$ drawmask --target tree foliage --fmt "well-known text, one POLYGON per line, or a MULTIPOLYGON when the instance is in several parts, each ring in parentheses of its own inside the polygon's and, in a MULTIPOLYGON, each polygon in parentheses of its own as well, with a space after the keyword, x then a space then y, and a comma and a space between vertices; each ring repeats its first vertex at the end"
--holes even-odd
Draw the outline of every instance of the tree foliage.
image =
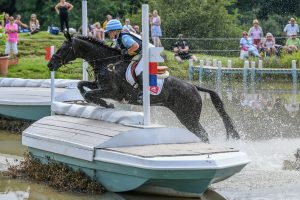
MULTIPOLYGON (((229 14, 226 6, 231 6, 233 2, 230 0, 203 0, 199 1, 189 0, 181 1, 183 0, 156 0, 151 2, 153 9, 157 9, 161 15, 163 33, 164 37, 170 37, 174 38, 180 33, 184 34, 185 37, 193 38, 235 37, 239 36, 241 31, 236 22, 237 19, 235 14, 229 14)), ((193 46, 202 46, 202 49, 208 49, 204 46, 207 46, 207 41, 202 41, 202 43, 197 45, 197 41, 193 41, 193 46)), ((208 43, 211 47, 215 46, 221 43, 208 43)), ((225 46, 231 48, 230 46, 234 45, 232 42, 225 46)), ((191 42, 189 46, 192 46, 191 42)))
MULTIPOLYGON (((8 0, 0 0, 0 6, 2 10, 14 16, 18 14, 22 14, 22 21, 29 24, 30 15, 33 13, 37 14, 39 20, 41 25, 42 29, 46 29, 50 25, 59 26, 59 18, 55 11, 54 6, 60 1, 56 0, 8 0)), ((122 17, 128 13, 136 13, 141 6, 142 0, 109 0, 111 1, 103 0, 88 0, 88 20, 90 24, 92 24, 98 21, 103 23, 107 14, 110 14, 114 17, 122 17)), ((82 20, 82 1, 78 0, 69 0, 69 2, 74 5, 74 9, 70 13, 70 26, 76 28, 80 27, 82 20)))

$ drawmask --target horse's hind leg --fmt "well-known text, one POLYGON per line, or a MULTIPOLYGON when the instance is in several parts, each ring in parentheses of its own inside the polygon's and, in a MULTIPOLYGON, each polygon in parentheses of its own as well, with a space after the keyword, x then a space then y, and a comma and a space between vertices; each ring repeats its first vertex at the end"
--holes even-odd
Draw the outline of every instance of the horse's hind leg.
POLYGON ((201 141, 208 143, 209 142, 208 135, 206 131, 202 126, 200 123, 201 122, 193 122, 195 123, 190 123, 184 126, 188 127, 186 128, 195 134, 195 135, 201 139, 201 141))
POLYGON ((202 105, 197 105, 198 107, 191 106, 195 109, 189 109, 189 108, 185 106, 175 107, 170 108, 175 114, 179 120, 187 129, 193 133, 198 137, 204 142, 209 142, 208 135, 206 131, 202 126, 199 121, 200 120, 201 106, 202 105))
POLYGON ((212 102, 217 111, 221 117, 225 126, 226 131, 227 135, 227 139, 229 139, 230 134, 231 136, 231 137, 235 139, 239 139, 240 137, 238 133, 233 124, 232 120, 225 110, 224 105, 222 101, 217 93, 211 90, 210 90, 196 86, 195 87, 200 91, 207 92, 210 94, 212 102))

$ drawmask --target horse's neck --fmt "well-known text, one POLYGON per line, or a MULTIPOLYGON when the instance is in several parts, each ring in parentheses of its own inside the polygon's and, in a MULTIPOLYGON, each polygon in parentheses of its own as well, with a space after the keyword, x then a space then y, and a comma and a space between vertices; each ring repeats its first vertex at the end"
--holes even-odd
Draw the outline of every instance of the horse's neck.
POLYGON ((84 41, 79 41, 81 42, 74 43, 74 48, 76 48, 76 51, 77 57, 81 58, 89 62, 89 64, 94 66, 95 65, 100 66, 104 65, 108 63, 111 63, 111 59, 109 59, 111 56, 112 60, 113 60, 117 59, 114 57, 118 55, 118 53, 112 49, 111 50, 104 46, 92 44, 84 41))

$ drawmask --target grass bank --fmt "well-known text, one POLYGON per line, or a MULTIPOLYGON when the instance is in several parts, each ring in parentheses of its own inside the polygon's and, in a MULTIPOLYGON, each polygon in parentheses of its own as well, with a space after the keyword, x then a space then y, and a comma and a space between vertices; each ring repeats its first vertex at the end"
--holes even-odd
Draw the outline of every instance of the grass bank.
MULTIPOLYGON (((30 78, 36 79, 39 78, 49 78, 50 74, 47 66, 47 62, 44 58, 45 52, 44 48, 53 45, 57 48, 59 48, 64 40, 64 36, 62 34, 58 35, 53 35, 48 33, 44 31, 33 35, 29 35, 25 33, 19 34, 20 40, 18 45, 20 57, 19 64, 10 67, 7 77, 30 78)), ((169 66, 171 74, 180 78, 187 78, 188 74, 187 72, 188 68, 188 61, 178 64, 174 59, 174 54, 170 51, 165 51, 167 59, 163 65, 169 66)), ((264 59, 264 67, 269 68, 290 68, 292 60, 300 61, 300 52, 290 55, 285 55, 280 58, 274 57, 264 59)), ((75 62, 77 63, 60 68, 56 76, 58 78, 74 78, 81 79, 82 70, 82 66, 80 62, 75 62)), ((244 61, 237 57, 231 57, 211 56, 203 54, 195 54, 199 60, 211 60, 215 59, 222 62, 223 66, 227 66, 227 60, 232 60, 232 67, 243 67, 243 63, 244 61)), ((4 45, 0 46, 0 51, 4 51, 4 45)), ((257 61, 254 57, 252 60, 257 61)), ((196 62, 195 65, 199 65, 196 62)))

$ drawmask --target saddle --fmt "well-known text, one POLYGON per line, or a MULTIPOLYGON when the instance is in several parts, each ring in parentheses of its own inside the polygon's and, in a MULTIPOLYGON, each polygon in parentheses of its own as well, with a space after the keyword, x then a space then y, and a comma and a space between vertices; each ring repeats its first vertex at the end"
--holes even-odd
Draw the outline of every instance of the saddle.
MULTIPOLYGON (((140 61, 141 57, 141 55, 137 55, 132 59, 134 60, 130 63, 131 67, 131 74, 135 82, 137 82, 137 76, 135 72, 135 70, 137 66, 140 61)), ((157 69, 157 78, 164 79, 168 77, 169 77, 168 67, 166 66, 158 66, 157 69)))

